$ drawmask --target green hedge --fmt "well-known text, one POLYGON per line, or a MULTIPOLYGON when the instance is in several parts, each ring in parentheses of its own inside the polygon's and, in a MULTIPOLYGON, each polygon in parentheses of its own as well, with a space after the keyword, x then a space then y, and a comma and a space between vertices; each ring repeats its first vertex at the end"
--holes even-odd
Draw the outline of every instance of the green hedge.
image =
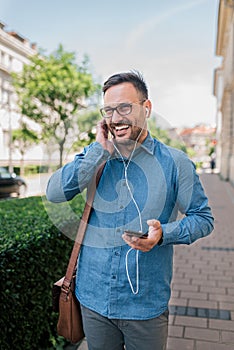
MULTIPOLYGON (((48 173, 49 170, 49 166, 47 165, 42 165, 36 164, 38 165, 25 165, 24 170, 24 174, 25 176, 42 173, 48 173)), ((17 173, 15 174, 20 175, 20 166, 14 166, 14 173, 17 173)), ((59 165, 52 165, 51 167, 50 165, 50 169, 53 173, 53 171, 57 170, 58 166, 59 165)), ((5 168, 8 169, 8 167, 5 168)))
MULTIPOLYGON (((1 278, 0 289, 0 349, 4 350, 51 349, 60 348, 55 343, 59 340, 56 333, 57 314, 52 311, 51 298, 51 291, 53 283, 64 275, 74 241, 65 236, 52 222, 44 205, 44 200, 40 197, 30 197, 32 198, 4 200, 0 202, 0 274, 1 278)), ((58 204, 54 209, 58 211, 57 222, 64 227, 69 226, 77 227, 77 222, 71 214, 63 214, 67 211, 57 209, 64 204, 58 204), (72 221, 76 224, 71 225, 72 221)), ((75 218, 80 217, 83 209, 84 203, 82 196, 77 196, 70 204, 76 214, 75 218)))

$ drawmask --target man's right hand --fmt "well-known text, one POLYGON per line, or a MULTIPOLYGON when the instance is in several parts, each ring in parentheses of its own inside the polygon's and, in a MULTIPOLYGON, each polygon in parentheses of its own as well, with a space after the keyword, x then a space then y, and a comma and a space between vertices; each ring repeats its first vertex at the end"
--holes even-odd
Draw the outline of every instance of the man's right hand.
POLYGON ((105 120, 104 119, 99 122, 98 121, 97 128, 96 137, 96 141, 100 143, 104 149, 106 149, 111 154, 113 153, 114 149, 114 147, 112 141, 108 139, 108 127, 105 120))

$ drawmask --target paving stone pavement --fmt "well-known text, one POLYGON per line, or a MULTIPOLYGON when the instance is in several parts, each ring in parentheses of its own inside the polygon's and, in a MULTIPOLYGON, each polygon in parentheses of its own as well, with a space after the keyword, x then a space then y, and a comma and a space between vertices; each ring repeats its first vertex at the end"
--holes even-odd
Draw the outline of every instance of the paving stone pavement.
POLYGON ((181 245, 175 247, 174 268, 174 275, 172 283, 172 294, 170 302, 169 331, 169 336, 167 350, 234 350, 234 229, 234 188, 227 182, 220 180, 219 175, 215 174, 201 174, 200 177, 205 189, 215 220, 215 228, 212 234, 205 238, 199 240, 190 246, 181 245))
MULTIPOLYGON (((227 182, 220 180, 219 175, 215 174, 201 174, 200 177, 208 197, 215 219, 215 228, 212 234, 205 238, 199 240, 190 246, 183 245, 175 246, 174 268, 174 272, 172 284, 172 294, 170 302, 169 331, 167 350, 234 350, 234 229, 234 188, 227 182)), ((86 341, 84 340, 79 347, 79 350, 88 350, 86 341)))

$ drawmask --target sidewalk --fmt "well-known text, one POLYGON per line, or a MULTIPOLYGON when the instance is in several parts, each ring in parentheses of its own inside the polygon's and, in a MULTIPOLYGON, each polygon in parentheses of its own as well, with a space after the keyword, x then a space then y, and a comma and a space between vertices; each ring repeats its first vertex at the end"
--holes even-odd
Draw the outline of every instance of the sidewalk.
POLYGON ((234 350, 234 228, 234 188, 228 183, 220 180, 218 175, 208 174, 202 174, 200 177, 202 181, 210 202, 215 220, 215 229, 211 235, 206 238, 199 240, 190 246, 179 246, 175 247, 174 269, 174 276, 172 286, 172 295, 170 303, 170 323, 168 345, 167 350, 234 350))
MULTIPOLYGON (((202 181, 210 203, 215 219, 215 229, 211 235, 206 238, 199 240, 190 246, 181 245, 175 247, 174 268, 174 275, 172 283, 172 296, 170 301, 169 334, 167 350, 234 350, 234 188, 228 183, 220 180, 218 175, 212 174, 202 174, 200 177, 202 181)), ((85 339, 79 347, 79 350, 88 350, 85 339)))

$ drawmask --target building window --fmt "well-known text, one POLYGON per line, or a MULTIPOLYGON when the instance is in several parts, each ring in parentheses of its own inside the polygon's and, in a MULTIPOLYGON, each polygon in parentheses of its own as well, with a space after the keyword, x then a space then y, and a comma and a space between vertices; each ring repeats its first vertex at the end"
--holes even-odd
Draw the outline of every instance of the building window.
POLYGON ((12 61, 12 65, 11 69, 15 72, 17 72, 17 73, 22 71, 23 67, 23 63, 20 61, 14 58, 12 61))

